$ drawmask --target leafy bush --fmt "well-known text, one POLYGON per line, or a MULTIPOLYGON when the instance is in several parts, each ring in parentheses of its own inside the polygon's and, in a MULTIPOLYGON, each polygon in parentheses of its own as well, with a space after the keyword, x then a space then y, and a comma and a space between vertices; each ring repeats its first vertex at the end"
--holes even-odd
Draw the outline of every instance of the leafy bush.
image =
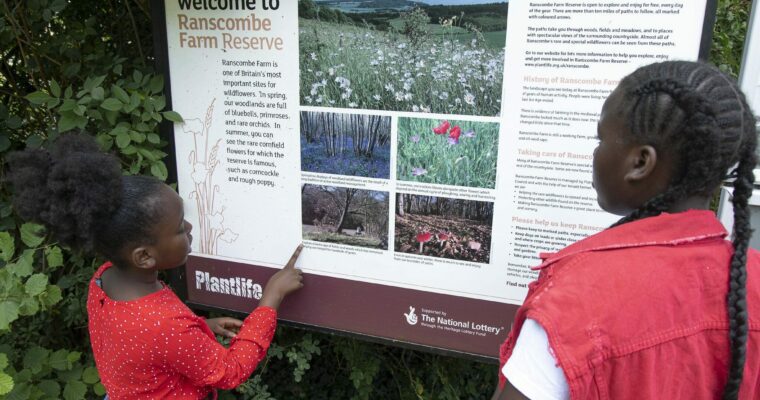
POLYGON ((713 32, 713 38, 711 46, 710 61, 721 68, 720 69, 734 76, 738 76, 743 54, 745 39, 751 4, 751 0, 718 0, 715 26, 713 32))
MULTIPOLYGON (((152 70, 152 35, 148 0, 105 2, 98 0, 5 0, 0 5, 0 160, 5 158, 10 151, 43 145, 63 132, 81 129, 96 136, 103 147, 120 155, 126 173, 152 174, 166 179, 165 143, 158 135, 158 125, 180 117, 166 110, 163 79, 152 70)), ((100 261, 73 253, 52 241, 40 226, 19 221, 10 204, 11 188, 0 185, 0 399, 67 399, 100 398, 103 393, 89 347, 85 307, 87 283, 100 261)), ((256 374, 236 391, 221 394, 221 398, 270 399, 277 398, 396 399, 434 399, 485 398, 495 385, 495 366, 286 327, 278 330, 275 343, 256 374)), ((733 74, 738 74, 750 0, 720 0, 711 60, 733 74)), ((316 43, 310 52, 320 53, 325 43, 316 43)))

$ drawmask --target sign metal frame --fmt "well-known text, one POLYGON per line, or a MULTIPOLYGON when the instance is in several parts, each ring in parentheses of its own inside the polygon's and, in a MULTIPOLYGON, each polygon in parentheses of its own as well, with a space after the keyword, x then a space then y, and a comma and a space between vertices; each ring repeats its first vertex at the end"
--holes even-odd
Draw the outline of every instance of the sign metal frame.
MULTIPOLYGON (((493 357, 434 345, 421 344, 412 340, 396 339, 352 331, 351 329, 337 329, 295 319, 287 316, 278 316, 278 323, 289 326, 364 340, 370 342, 393 346, 490 363, 498 363, 497 352, 498 346, 493 347, 493 357)), ((165 93, 167 109, 172 109, 171 76, 169 61, 165 3, 173 0, 150 0, 154 44, 155 68, 164 76, 166 84, 165 93)), ((248 314, 239 310, 211 305, 190 299, 188 293, 187 267, 183 266, 168 272, 168 281, 175 293, 192 309, 207 312, 217 312, 242 318, 248 314)), ((177 183, 177 168, 173 124, 165 119, 159 126, 161 137, 168 142, 166 149, 168 155, 164 160, 168 170, 167 182, 177 183)), ((707 0, 699 51, 699 60, 708 60, 717 7, 717 0, 707 0)), ((510 325, 519 306, 508 304, 501 304, 499 318, 503 321, 505 330, 501 334, 502 338, 508 333, 510 325)), ((274 269, 262 267, 258 269, 271 270, 262 275, 270 275, 274 273, 274 269)), ((461 297, 462 300, 474 302, 483 301, 461 297)), ((309 280, 318 276, 307 276, 309 280)), ((254 302, 246 299, 242 301, 254 302)), ((339 278, 328 278, 336 280, 339 278)))

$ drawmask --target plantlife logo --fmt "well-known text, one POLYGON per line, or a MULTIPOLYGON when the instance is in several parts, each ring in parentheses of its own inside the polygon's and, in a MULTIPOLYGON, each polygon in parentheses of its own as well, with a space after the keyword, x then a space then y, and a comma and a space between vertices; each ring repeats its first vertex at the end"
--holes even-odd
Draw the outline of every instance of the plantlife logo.
POLYGON ((409 313, 403 313, 406 318, 407 323, 411 325, 416 325, 418 321, 418 317, 415 313, 415 308, 411 306, 408 308, 410 309, 409 313))
POLYGON ((224 294, 255 299, 260 300, 263 294, 263 290, 260 284, 256 283, 252 280, 244 277, 236 277, 222 278, 213 276, 208 272, 197 270, 195 273, 195 284, 197 290, 203 290, 214 293, 224 294))

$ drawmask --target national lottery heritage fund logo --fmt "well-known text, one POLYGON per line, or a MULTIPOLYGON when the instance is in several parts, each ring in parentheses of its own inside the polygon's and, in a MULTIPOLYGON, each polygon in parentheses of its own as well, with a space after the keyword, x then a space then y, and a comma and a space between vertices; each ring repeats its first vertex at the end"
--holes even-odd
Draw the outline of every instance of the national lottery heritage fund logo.
POLYGON ((406 318, 407 323, 410 325, 416 325, 418 321, 417 315, 415 313, 415 308, 411 306, 409 308, 409 313, 403 313, 406 318))
POLYGON ((414 306, 409 306, 409 311, 403 313, 406 323, 412 326, 417 325, 422 328, 441 330, 455 333, 485 337, 488 335, 498 335, 505 330, 504 326, 494 326, 481 322, 465 319, 458 319, 450 317, 445 311, 420 308, 418 312, 414 306))
POLYGON ((213 293, 223 294, 254 299, 258 300, 261 299, 263 290, 261 285, 248 278, 240 277, 236 277, 222 278, 213 276, 208 272, 197 270, 195 273, 195 286, 197 290, 202 290, 213 293))

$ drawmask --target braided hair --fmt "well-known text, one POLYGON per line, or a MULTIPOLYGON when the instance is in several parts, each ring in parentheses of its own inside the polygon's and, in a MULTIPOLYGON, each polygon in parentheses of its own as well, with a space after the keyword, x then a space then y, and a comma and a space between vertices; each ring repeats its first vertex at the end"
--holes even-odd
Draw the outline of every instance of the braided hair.
POLYGON ((85 253, 95 253, 111 261, 118 267, 124 267, 129 264, 121 252, 128 246, 154 243, 152 228, 161 214, 159 190, 164 184, 156 178, 140 176, 123 176, 119 160, 115 156, 102 152, 93 137, 83 134, 70 134, 59 137, 49 149, 31 149, 10 154, 8 158, 9 170, 7 178, 14 188, 13 205, 18 214, 24 219, 42 224, 47 228, 55 239, 63 245, 85 253))
POLYGON ((737 399, 743 375, 748 333, 748 313, 746 299, 746 258, 751 232, 748 199, 752 194, 756 156, 757 136, 754 117, 743 95, 733 80, 714 67, 706 64, 680 61, 669 61, 642 67, 623 79, 617 89, 623 91, 622 105, 619 109, 627 122, 632 142, 651 144, 658 152, 673 149, 677 164, 667 190, 653 197, 631 213, 618 221, 615 225, 657 215, 667 210, 677 202, 691 196, 710 196, 723 180, 729 177, 735 178, 733 187, 734 233, 732 242, 734 250, 730 263, 729 288, 727 298, 731 355, 728 380, 723 393, 723 399, 737 399))

